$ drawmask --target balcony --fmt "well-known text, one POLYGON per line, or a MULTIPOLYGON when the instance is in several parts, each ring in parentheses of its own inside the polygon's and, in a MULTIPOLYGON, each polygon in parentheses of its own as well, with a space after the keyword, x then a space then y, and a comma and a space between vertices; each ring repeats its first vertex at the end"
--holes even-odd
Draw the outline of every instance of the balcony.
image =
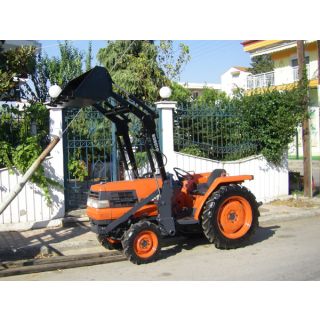
POLYGON ((274 71, 271 72, 254 75, 248 75, 247 80, 247 89, 253 89, 266 87, 275 85, 274 84, 274 71))
MULTIPOLYGON (((274 70, 276 71, 271 72, 253 75, 249 75, 247 78, 247 90, 259 88, 264 88, 270 86, 274 86, 294 83, 299 80, 298 73, 298 67, 291 67, 287 66, 289 67, 274 70)), ((307 76, 309 80, 317 79, 317 74, 318 70, 314 70, 311 72, 309 63, 306 65, 307 71, 307 76)))
MULTIPOLYGON (((297 66, 292 68, 293 70, 293 82, 299 81, 299 77, 298 73, 299 67, 297 66)), ((310 74, 310 66, 308 65, 306 65, 307 77, 310 80, 312 78, 310 74)))

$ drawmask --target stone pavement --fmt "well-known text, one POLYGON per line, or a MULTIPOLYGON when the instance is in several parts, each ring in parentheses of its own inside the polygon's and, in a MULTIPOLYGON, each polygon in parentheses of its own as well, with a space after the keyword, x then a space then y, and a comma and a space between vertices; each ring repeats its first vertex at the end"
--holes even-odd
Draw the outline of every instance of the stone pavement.
MULTIPOLYGON (((89 253, 98 252, 102 252, 106 250, 98 243, 96 236, 90 229, 89 222, 82 218, 80 222, 74 222, 64 227, 46 228, 22 231, 4 231, 0 232, 0 261, 15 259, 19 259, 39 257, 49 254, 58 255, 67 255, 89 253)), ((294 208, 295 203, 293 199, 287 202, 282 202, 265 204, 260 207, 260 216, 259 221, 262 223, 271 221, 288 220, 319 215, 320 217, 320 198, 315 198, 308 200, 306 205, 303 204, 303 198, 299 198, 296 202, 299 206, 294 208), (289 203, 292 200, 292 204, 289 203)))

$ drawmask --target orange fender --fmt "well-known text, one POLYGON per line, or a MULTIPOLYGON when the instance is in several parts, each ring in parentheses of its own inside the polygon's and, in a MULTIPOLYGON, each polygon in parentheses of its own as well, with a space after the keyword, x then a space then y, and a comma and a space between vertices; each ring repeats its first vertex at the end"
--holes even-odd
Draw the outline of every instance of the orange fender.
POLYGON ((212 184, 204 195, 197 196, 194 206, 196 210, 194 214, 194 218, 195 220, 199 220, 200 214, 202 210, 202 209, 206 202, 209 196, 217 189, 219 185, 224 184, 229 184, 233 183, 240 184, 247 180, 253 180, 255 176, 251 175, 240 175, 238 176, 227 176, 216 178, 212 184))

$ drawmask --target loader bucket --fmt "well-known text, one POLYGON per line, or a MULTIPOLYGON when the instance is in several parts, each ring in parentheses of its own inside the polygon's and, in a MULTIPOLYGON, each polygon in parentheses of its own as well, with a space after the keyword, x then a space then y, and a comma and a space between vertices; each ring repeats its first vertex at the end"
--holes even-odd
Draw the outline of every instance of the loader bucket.
POLYGON ((69 82, 66 86, 61 92, 58 97, 53 100, 50 104, 51 106, 70 107, 79 107, 79 108, 91 105, 105 100, 111 96, 112 90, 112 81, 111 77, 106 69, 102 67, 97 66, 92 69, 78 77, 69 82))

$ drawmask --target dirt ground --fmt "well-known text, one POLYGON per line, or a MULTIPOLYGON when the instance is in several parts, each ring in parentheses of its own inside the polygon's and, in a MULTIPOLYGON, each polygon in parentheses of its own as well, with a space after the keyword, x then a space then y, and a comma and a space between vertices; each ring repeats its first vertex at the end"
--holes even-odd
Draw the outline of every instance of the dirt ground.
POLYGON ((313 208, 320 207, 320 199, 319 197, 309 198, 301 197, 297 196, 299 197, 294 197, 289 199, 283 200, 277 200, 273 201, 270 203, 271 205, 280 206, 286 206, 300 208, 313 208))

